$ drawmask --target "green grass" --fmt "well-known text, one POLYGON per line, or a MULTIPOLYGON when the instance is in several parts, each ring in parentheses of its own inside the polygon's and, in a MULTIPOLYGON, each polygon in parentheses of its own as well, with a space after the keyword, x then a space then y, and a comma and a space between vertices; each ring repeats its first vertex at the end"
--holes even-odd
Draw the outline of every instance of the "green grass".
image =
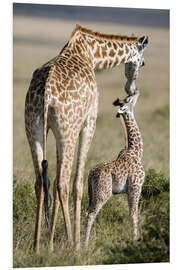
MULTIPOLYGON (((64 266, 71 265, 83 265, 132 263, 165 262, 169 262, 169 179, 162 174, 157 172, 153 169, 146 171, 146 176, 139 205, 139 224, 140 236, 137 243, 133 244, 131 237, 131 228, 129 220, 127 201, 126 195, 121 195, 113 196, 102 209, 96 219, 90 236, 89 247, 87 251, 82 250, 77 254, 66 243, 66 236, 64 232, 64 224, 61 211, 58 219, 55 236, 55 250, 53 254, 48 251, 48 232, 43 221, 41 241, 41 250, 40 255, 36 255, 33 250, 33 237, 36 203, 34 189, 33 185, 26 180, 19 182, 14 175, 13 199, 14 245, 14 267, 64 266)), ((84 195, 82 203, 82 233, 83 231, 85 213, 88 203, 87 195, 84 195)), ((70 210, 72 218, 73 209, 72 200, 70 200, 70 210)))

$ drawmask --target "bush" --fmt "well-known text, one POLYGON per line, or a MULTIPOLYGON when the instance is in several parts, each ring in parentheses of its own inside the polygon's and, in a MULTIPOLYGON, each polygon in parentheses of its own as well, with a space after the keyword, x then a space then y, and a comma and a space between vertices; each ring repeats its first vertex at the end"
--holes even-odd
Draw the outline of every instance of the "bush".
POLYGON ((151 198, 150 197, 159 195, 162 192, 169 192, 169 178, 165 177, 162 173, 158 173, 154 170, 156 169, 149 169, 146 173, 145 182, 144 182, 141 194, 142 198, 147 200, 151 198))

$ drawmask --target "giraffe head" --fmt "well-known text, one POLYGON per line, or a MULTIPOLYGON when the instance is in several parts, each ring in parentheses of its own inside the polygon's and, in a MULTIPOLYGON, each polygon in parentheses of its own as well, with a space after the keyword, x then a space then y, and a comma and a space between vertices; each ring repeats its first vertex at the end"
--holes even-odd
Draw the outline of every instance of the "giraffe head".
POLYGON ((143 36, 137 40, 131 54, 130 55, 127 62, 125 64, 125 75, 127 79, 127 81, 125 85, 125 90, 129 95, 134 93, 134 92, 136 88, 135 84, 135 80, 137 79, 139 71, 140 68, 145 65, 145 63, 143 55, 144 50, 147 46, 148 42, 148 38, 147 36, 143 36))
POLYGON ((117 111, 116 117, 120 117, 121 114, 129 114, 133 113, 133 109, 135 105, 139 95, 139 91, 136 87, 136 89, 133 95, 129 95, 122 100, 119 99, 119 98, 113 102, 114 107, 115 106, 119 106, 118 113, 117 111))

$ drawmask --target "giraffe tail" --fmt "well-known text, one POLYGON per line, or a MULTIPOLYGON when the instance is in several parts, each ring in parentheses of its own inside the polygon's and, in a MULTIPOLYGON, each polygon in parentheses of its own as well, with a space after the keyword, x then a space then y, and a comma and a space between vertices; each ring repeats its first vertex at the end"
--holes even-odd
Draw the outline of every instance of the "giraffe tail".
MULTIPOLYGON (((51 199, 49 192, 50 184, 50 182, 48 174, 48 163, 46 159, 46 141, 47 127, 47 123, 48 105, 47 103, 44 99, 44 119, 43 136, 43 159, 41 164, 42 166, 42 176, 43 182, 44 200, 44 208, 46 224, 49 229, 50 227, 50 217, 49 210, 50 206, 49 203, 49 199, 51 199)), ((44 98, 45 100, 45 95, 44 98)))
POLYGON ((50 209, 49 202, 49 193, 50 181, 48 175, 48 164, 47 160, 43 160, 42 163, 42 174, 43 182, 44 198, 44 203, 45 217, 46 223, 48 228, 50 228, 50 222, 49 207, 50 209))

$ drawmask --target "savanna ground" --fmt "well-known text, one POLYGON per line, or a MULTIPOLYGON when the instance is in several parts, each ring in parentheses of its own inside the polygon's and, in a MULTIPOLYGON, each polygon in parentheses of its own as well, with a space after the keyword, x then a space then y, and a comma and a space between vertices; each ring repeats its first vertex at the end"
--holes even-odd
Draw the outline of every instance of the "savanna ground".
MULTIPOLYGON (((13 193, 13 245, 14 257, 13 261, 14 267, 85 265, 112 264, 150 262, 169 262, 169 256, 169 30, 165 29, 109 24, 83 23, 84 26, 106 33, 148 35, 150 44, 144 54, 146 66, 141 70, 137 85, 142 93, 136 105, 135 113, 144 141, 144 154, 143 161, 146 172, 146 178, 139 206, 139 221, 140 237, 135 245, 131 240, 131 227, 129 221, 126 195, 113 196, 99 214, 93 226, 87 251, 82 250, 77 254, 72 253, 71 248, 66 245, 66 238, 61 210, 59 212, 55 236, 55 248, 54 253, 48 253, 48 233, 43 220, 40 255, 36 255, 33 250, 33 241, 36 201, 35 199, 34 184, 35 180, 33 166, 24 128, 24 105, 25 97, 33 71, 38 67, 59 53, 62 47, 68 39, 75 25, 74 21, 66 21, 19 17, 14 17, 13 76, 14 87, 13 96, 13 123, 14 127, 13 136, 13 163, 13 174, 14 178, 13 193)), ((113 160, 124 145, 124 140, 120 121, 115 118, 116 110, 112 105, 112 101, 116 98, 125 96, 124 87, 125 82, 124 69, 123 65, 114 69, 101 71, 96 73, 99 90, 99 111, 96 130, 88 156, 84 181, 84 193, 82 205, 82 213, 81 230, 83 235, 84 217, 88 202, 87 191, 87 179, 88 171, 100 162, 113 160)), ((49 132, 47 148, 47 158, 49 162, 49 173, 52 187, 56 169, 55 142, 51 132, 49 132)), ((73 222, 72 193, 70 199, 70 211, 73 222)), ((73 179, 75 169, 74 165, 72 175, 73 179)))

